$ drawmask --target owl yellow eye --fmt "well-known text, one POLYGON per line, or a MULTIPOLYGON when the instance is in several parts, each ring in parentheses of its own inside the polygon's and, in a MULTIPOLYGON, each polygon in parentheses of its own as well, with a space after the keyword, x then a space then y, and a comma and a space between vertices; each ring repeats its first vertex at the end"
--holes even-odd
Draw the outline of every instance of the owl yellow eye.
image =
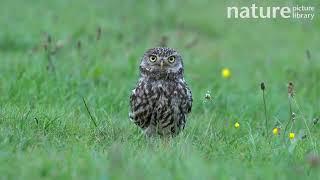
POLYGON ((170 56, 168 59, 168 60, 170 63, 174 63, 175 61, 175 57, 174 56, 170 56))
POLYGON ((157 59, 157 57, 153 55, 152 54, 149 58, 150 62, 155 62, 157 59))

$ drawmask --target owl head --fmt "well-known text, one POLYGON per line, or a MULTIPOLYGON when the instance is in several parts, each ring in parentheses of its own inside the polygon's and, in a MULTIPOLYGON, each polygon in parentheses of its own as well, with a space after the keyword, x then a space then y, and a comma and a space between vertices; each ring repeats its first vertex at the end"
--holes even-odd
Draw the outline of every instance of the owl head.
POLYGON ((183 63, 181 55, 178 52, 171 48, 165 47, 158 47, 147 50, 146 52, 145 52, 142 58, 140 66, 140 71, 142 75, 160 78, 169 78, 169 76, 178 76, 183 75, 183 63))

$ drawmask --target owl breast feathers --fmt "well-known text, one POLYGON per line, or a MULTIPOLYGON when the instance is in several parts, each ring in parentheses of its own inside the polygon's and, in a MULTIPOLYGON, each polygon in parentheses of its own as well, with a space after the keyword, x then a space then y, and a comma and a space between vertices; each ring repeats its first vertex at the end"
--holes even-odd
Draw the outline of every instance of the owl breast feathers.
POLYGON ((183 64, 181 56, 174 50, 170 48, 161 48, 154 48, 147 51, 142 58, 140 66, 140 77, 136 88, 132 92, 130 99, 130 109, 129 116, 131 120, 145 132, 147 136, 161 135, 162 136, 175 136, 184 129, 186 121, 186 115, 191 112, 192 104, 192 95, 190 90, 185 82, 183 75, 183 64))

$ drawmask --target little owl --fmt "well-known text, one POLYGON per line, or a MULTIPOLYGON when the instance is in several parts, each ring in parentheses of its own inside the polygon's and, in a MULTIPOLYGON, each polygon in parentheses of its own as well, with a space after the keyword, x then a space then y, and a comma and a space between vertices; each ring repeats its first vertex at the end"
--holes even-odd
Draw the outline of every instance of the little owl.
POLYGON ((135 89, 133 89, 130 98, 130 108, 131 112, 129 114, 130 119, 138 126, 142 129, 147 136, 152 136, 156 135, 165 136, 174 136, 181 132, 184 129, 186 121, 186 115, 191 112, 192 104, 192 96, 191 91, 188 87, 184 79, 184 70, 182 57, 178 52, 173 49, 165 47, 158 47, 156 48, 152 48, 145 52, 141 60, 140 67, 140 77, 135 89))

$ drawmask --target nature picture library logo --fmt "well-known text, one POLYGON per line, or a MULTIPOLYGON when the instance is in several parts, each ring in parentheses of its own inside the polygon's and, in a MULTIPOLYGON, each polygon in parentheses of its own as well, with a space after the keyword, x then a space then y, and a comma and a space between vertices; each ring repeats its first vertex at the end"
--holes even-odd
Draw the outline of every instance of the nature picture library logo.
POLYGON ((244 19, 253 18, 257 19, 261 18, 262 19, 281 18, 288 19, 288 18, 297 19, 302 19, 313 20, 315 17, 315 7, 313 6, 298 5, 288 6, 258 6, 255 4, 250 5, 252 6, 245 6, 239 7, 233 6, 227 7, 227 17, 230 18, 237 18, 244 19))

